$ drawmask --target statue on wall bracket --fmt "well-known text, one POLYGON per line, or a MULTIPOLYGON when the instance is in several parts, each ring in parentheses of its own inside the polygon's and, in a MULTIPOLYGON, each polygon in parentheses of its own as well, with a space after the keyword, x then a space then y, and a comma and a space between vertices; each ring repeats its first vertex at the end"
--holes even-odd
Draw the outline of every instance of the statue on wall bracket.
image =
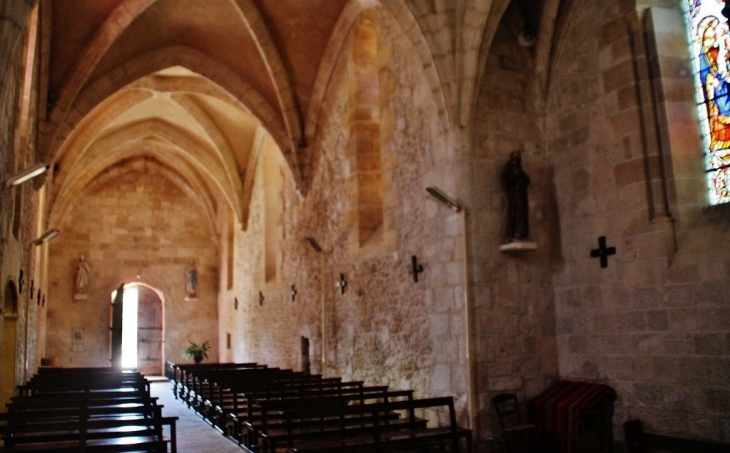
POLYGON ((529 239, 529 207, 527 190, 531 182, 529 177, 522 167, 522 154, 521 150, 515 150, 510 155, 509 159, 505 165, 501 177, 501 184, 505 192, 506 198, 505 233, 504 242, 499 249, 503 252, 518 252, 537 249, 537 244, 529 239))
POLYGON ((86 300, 88 297, 88 293, 90 267, 86 261, 85 256, 82 254, 79 258, 76 266, 74 288, 74 300, 86 300))
POLYGON ((186 296, 184 300, 189 301, 194 301, 198 299, 196 291, 198 282, 198 276, 194 260, 190 260, 190 265, 186 268, 185 273, 185 282, 186 296))

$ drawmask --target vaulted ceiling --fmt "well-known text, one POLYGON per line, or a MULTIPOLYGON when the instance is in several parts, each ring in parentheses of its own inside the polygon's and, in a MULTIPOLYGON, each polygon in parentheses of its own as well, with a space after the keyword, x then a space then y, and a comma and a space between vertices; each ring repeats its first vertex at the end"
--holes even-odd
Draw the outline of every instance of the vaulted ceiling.
POLYGON ((99 175, 136 156, 145 156, 183 177, 176 179, 187 193, 194 193, 211 219, 222 200, 231 205, 240 221, 245 223, 255 163, 261 151, 273 139, 289 163, 295 183, 302 189, 301 154, 309 139, 304 132, 305 117, 309 115, 321 62, 346 0, 76 0, 60 1, 42 0, 40 11, 43 61, 41 93, 47 92, 47 120, 40 136, 39 152, 55 165, 51 221, 63 216, 79 191, 99 175))
MULTIPOLYGON (((380 5, 390 9, 418 52, 436 100, 442 124, 467 124, 480 72, 494 32, 511 0, 433 0, 40 0, 41 55, 40 104, 48 107, 41 115, 38 150, 41 159, 54 164, 50 222, 60 220, 81 190, 98 176, 133 158, 143 157, 179 176, 175 180, 186 193, 194 194, 210 220, 225 202, 242 223, 246 224, 255 163, 265 147, 277 146, 286 160, 296 187, 306 195, 323 98, 338 56, 357 12, 380 5), (476 24, 477 33, 464 32, 462 45, 457 45, 457 15, 476 24), (459 65, 474 74, 459 75, 459 65)), ((545 73, 559 0, 515 0, 528 27, 540 29, 539 42, 549 43, 538 50, 536 73, 545 73)))

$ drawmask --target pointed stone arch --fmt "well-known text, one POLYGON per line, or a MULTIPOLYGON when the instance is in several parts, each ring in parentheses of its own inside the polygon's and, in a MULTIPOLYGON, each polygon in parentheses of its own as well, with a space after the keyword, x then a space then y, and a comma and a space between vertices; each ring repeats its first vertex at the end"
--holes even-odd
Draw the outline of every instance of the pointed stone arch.
MULTIPOLYGON (((66 181, 60 189, 58 195, 50 204, 49 224, 58 224, 73 203, 74 195, 78 193, 95 179, 100 177, 117 163, 123 160, 138 157, 152 158, 164 165, 153 164, 157 171, 176 185, 193 201, 200 211, 206 213, 204 218, 212 237, 216 232, 216 207, 215 198, 208 184, 202 178, 199 172, 189 163, 183 166, 180 162, 188 162, 185 151, 179 147, 164 140, 143 138, 126 142, 116 147, 111 148, 102 153, 99 158, 86 165, 84 172, 76 172, 74 177, 66 181)), ((114 173, 107 177, 114 177, 119 176, 114 173)))
MULTIPOLYGON (((425 76, 429 84, 439 115, 441 126, 447 135, 450 128, 449 86, 453 76, 450 66, 438 63, 435 59, 435 55, 445 55, 448 51, 440 45, 437 40, 429 40, 423 32, 421 25, 407 4, 402 0, 351 0, 344 8, 334 28, 318 69, 305 122, 305 131, 308 141, 319 144, 318 132, 321 125, 323 107, 327 105, 328 94, 332 88, 335 68, 343 54, 346 43, 359 16, 368 9, 382 8, 389 13, 398 24, 420 58, 425 76)), ((317 167, 319 152, 317 146, 311 146, 307 148, 306 164, 302 173, 306 188, 311 183, 312 169, 317 167)))
POLYGON ((142 55, 119 66, 84 89, 78 96, 74 109, 57 129, 48 151, 48 158, 55 158, 55 154, 69 135, 88 113, 107 98, 126 86, 160 70, 176 66, 181 66, 204 77, 220 87, 244 105, 261 123, 275 139, 291 168, 297 187, 301 190, 301 186, 296 155, 288 144, 290 140, 285 128, 273 107, 267 102, 265 98, 226 66, 203 53, 186 46, 168 46, 142 55))
POLYGON ((281 148, 294 150, 299 146, 304 144, 302 121, 293 90, 290 81, 290 77, 274 42, 258 8, 252 0, 235 0, 244 22, 249 29, 264 62, 271 81, 275 88, 282 118, 290 140, 289 146, 281 148))

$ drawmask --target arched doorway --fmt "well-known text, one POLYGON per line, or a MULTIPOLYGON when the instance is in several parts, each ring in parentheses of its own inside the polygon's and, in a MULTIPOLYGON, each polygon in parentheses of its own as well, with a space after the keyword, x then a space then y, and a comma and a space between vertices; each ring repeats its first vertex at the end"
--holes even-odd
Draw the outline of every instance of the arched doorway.
POLYGON ((18 302, 18 295, 16 286, 13 281, 8 281, 5 288, 3 299, 2 313, 3 319, 2 342, 0 346, 0 403, 7 403, 13 395, 16 383, 16 338, 18 302))
MULTIPOLYGON (((121 313, 121 337, 116 340, 120 342, 121 354, 120 362, 123 368, 135 368, 145 375, 159 375, 163 374, 164 354, 164 297, 160 291, 142 283, 137 282, 124 285, 122 298, 115 297, 116 290, 113 295, 114 303, 122 302, 121 313)), ((111 311, 113 319, 115 309, 111 311)), ((116 349, 112 345, 112 350, 116 349)))

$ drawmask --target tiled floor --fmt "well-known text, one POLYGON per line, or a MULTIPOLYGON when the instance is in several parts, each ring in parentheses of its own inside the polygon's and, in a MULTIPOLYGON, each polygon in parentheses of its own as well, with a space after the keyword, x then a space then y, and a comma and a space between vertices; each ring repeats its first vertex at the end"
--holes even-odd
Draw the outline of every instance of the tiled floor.
POLYGON ((159 404, 163 404, 163 416, 179 416, 177 423, 177 447, 179 453, 240 453, 244 451, 237 444, 225 437, 218 431, 212 427, 193 411, 180 401, 175 399, 172 392, 172 385, 168 382, 151 382, 151 395, 158 397, 159 404))

